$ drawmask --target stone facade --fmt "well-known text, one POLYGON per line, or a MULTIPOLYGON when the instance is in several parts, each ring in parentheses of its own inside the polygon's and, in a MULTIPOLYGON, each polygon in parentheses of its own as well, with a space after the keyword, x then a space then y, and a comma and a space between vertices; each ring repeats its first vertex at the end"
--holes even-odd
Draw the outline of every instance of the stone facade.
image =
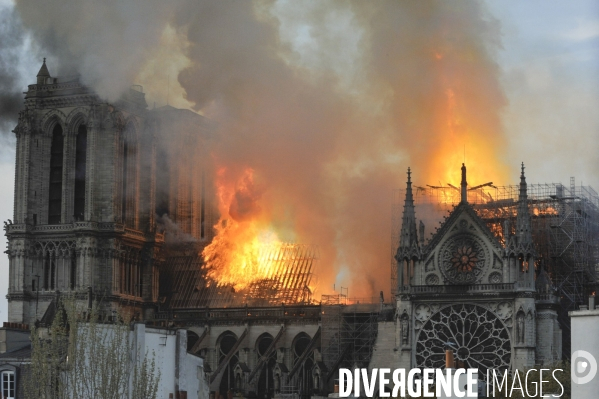
MULTIPOLYGON (((320 319, 322 307, 318 305, 305 305, 301 306, 249 308, 225 308, 202 311, 197 310, 177 311, 177 325, 187 330, 187 352, 193 355, 197 355, 204 359, 204 370, 210 390, 224 396, 230 391, 241 393, 245 397, 273 397, 287 393, 296 393, 303 397, 308 397, 314 394, 326 395, 331 389, 334 382, 333 374, 329 375, 330 369, 325 365, 321 351, 321 339, 322 333, 320 319)), ((161 323, 166 322, 157 320, 153 323, 161 323)))
POLYGON ((441 227, 425 246, 422 238, 424 227, 421 222, 419 241, 409 171, 400 242, 396 257, 398 264, 398 292, 396 314, 396 337, 399 367, 445 367, 445 349, 453 348, 458 361, 469 367, 477 367, 484 375, 486 368, 507 369, 523 369, 532 367, 536 364, 551 364, 561 359, 561 331, 557 322, 557 299, 545 270, 539 270, 532 240, 524 167, 521 177, 517 222, 513 229, 509 224, 504 225, 503 239, 499 240, 488 228, 467 201, 466 167, 462 166, 461 202, 446 219, 441 227))
POLYGON ((14 217, 5 226, 8 243, 9 269, 9 321, 30 324, 41 319, 58 292, 71 292, 84 297, 90 288, 94 296, 108 304, 125 306, 135 314, 137 319, 146 319, 154 312, 158 301, 160 254, 166 231, 174 239, 183 235, 207 241, 211 238, 213 221, 206 203, 212 184, 203 180, 203 176, 210 175, 201 161, 193 162, 192 156, 205 159, 206 147, 200 144, 207 138, 208 124, 199 114, 170 107, 148 110, 141 87, 135 85, 115 104, 104 102, 76 79, 52 78, 44 62, 37 77, 37 83, 29 86, 16 129, 16 151, 14 217), (182 224, 165 223, 166 218, 182 224))

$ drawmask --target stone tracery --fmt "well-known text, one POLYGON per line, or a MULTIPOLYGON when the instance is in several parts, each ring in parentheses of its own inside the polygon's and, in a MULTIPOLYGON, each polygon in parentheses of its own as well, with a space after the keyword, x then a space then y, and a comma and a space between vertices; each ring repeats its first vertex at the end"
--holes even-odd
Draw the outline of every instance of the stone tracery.
POLYGON ((416 347, 416 359, 417 367, 428 368, 445 368, 445 347, 449 341, 457 346, 456 359, 465 362, 468 367, 479 368, 479 374, 483 380, 488 368, 505 370, 510 366, 511 348, 509 334, 505 326, 495 314, 481 306, 466 304, 458 304, 445 307, 431 317, 423 326, 418 336, 416 347))
POLYGON ((480 278, 483 273, 486 261, 486 258, 483 246, 475 237, 469 234, 461 234, 451 238, 446 242, 441 250, 441 270, 447 280, 456 284, 463 284, 474 283, 480 278))

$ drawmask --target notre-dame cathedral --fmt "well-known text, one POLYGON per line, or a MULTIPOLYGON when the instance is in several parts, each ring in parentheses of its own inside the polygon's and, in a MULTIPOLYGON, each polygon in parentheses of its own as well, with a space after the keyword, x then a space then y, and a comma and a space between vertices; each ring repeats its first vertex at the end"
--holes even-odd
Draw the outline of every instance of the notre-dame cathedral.
POLYGON ((532 367, 536 364, 552 364, 562 358, 562 334, 557 318, 558 300, 547 272, 543 269, 537 274, 530 212, 527 199, 527 184, 522 166, 516 221, 514 229, 506 219, 503 229, 503 241, 498 240, 468 202, 466 167, 462 164, 461 200, 428 243, 424 245, 424 227, 421 222, 419 235, 417 231, 414 203, 409 169, 399 246, 397 251, 398 271, 397 321, 396 328, 399 366, 408 368, 417 367, 441 368, 445 361, 445 348, 453 348, 457 359, 472 368, 523 369, 532 367))
MULTIPOLYGON (((301 392, 302 397, 331 392, 338 367, 444 367, 445 347, 454 347, 457 359, 470 367, 505 369, 526 368, 538 364, 550 364, 562 358, 562 331, 558 322, 558 299, 549 273, 538 265, 523 167, 514 223, 505 220, 501 241, 468 203, 466 168, 462 167, 461 200, 431 239, 425 242, 422 221, 418 226, 409 171, 400 237, 395 245, 398 274, 395 299, 374 304, 353 304, 337 296, 297 303, 248 308, 247 302, 210 310, 205 302, 184 300, 177 309, 177 297, 195 298, 201 290, 197 248, 212 241, 215 222, 213 176, 208 156, 215 128, 209 120, 193 112, 166 106, 148 110, 142 87, 134 86, 116 104, 105 103, 75 78, 52 78, 44 61, 35 84, 29 85, 16 129, 16 150, 14 218, 4 225, 8 239, 9 274, 9 322, 29 324, 45 318, 54 299, 62 292, 76 292, 82 299, 92 295, 110 306, 128 308, 138 320, 160 323, 167 327, 187 328, 191 338, 188 351, 205 358, 210 388, 223 394, 231 390, 271 397, 288 386, 301 392), (193 242, 192 254, 180 243, 193 242), (182 273, 168 275, 178 266, 182 273)), ((213 295, 231 295, 222 290, 213 295)))

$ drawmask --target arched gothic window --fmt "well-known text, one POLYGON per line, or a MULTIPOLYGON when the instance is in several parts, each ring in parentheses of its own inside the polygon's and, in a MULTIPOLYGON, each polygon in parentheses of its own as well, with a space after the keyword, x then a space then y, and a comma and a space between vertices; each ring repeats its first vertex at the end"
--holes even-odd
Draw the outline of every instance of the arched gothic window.
MULTIPOLYGON (((296 387, 301 397, 310 396, 312 388, 313 380, 311 377, 311 371, 314 364, 314 360, 313 353, 305 357, 298 373, 298 378, 296 381, 296 387)), ((294 367, 300 360, 305 351, 307 350, 310 345, 311 339, 306 333, 299 333, 294 339, 292 346, 293 363, 294 367)))
POLYGON ((49 191, 48 224, 57 224, 61 223, 62 199, 63 156, 63 148, 64 140, 62 127, 58 124, 56 124, 53 130, 51 147, 50 166, 49 191))
POLYGON ((130 249, 124 253, 120 260, 120 293, 137 297, 142 297, 143 293, 142 284, 141 255, 138 250, 130 249))
MULTIPOLYGON (((235 382, 234 378, 234 369, 239 360, 237 353, 231 357, 223 372, 219 388, 220 395, 225 398, 234 387, 235 382)), ((232 331, 226 331, 217 339, 217 352, 218 364, 222 363, 237 342, 237 337, 232 331)))
POLYGON ((123 223, 128 227, 135 228, 136 201, 137 187, 137 155, 138 151, 135 131, 133 127, 128 126, 125 130, 123 144, 122 167, 122 182, 121 215, 123 223))
POLYGON ((56 289, 56 274, 57 270, 56 269, 57 263, 56 254, 52 253, 48 251, 46 254, 44 261, 44 290, 52 290, 56 289))
POLYGON ((74 214, 75 220, 84 220, 85 204, 86 167, 87 134, 87 127, 83 124, 79 126, 76 141, 75 173, 74 202, 74 214))
POLYGON ((258 358, 266 358, 266 362, 265 366, 262 369, 258 378, 257 393, 259 398, 273 398, 275 394, 275 389, 274 374, 273 370, 276 363, 276 351, 272 351, 267 357, 267 352, 274 340, 273 336, 267 333, 263 333, 257 340, 256 345, 256 351, 258 358))

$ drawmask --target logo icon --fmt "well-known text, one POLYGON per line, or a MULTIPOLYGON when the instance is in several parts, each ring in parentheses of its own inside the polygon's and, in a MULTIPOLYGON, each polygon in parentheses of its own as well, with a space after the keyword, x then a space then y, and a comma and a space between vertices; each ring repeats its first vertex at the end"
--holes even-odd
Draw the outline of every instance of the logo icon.
POLYGON ((580 385, 588 383, 596 376, 598 367, 596 358, 588 352, 583 350, 578 350, 573 353, 571 363, 571 374, 573 382, 580 385))

